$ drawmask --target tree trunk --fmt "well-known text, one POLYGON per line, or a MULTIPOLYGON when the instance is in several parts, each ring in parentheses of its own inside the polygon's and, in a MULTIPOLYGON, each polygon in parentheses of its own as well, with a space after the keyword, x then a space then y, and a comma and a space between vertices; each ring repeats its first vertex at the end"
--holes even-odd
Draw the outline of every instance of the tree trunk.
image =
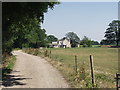
POLYGON ((119 40, 116 40, 116 46, 119 46, 119 40))

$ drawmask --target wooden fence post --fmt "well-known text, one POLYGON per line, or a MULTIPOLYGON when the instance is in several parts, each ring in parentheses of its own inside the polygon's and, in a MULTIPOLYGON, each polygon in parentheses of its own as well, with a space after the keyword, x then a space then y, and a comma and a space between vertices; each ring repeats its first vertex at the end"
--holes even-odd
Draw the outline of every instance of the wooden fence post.
POLYGON ((48 55, 48 50, 46 50, 46 58, 48 55))
POLYGON ((45 49, 44 56, 47 57, 48 53, 47 49, 46 51, 45 49))
POLYGON ((51 49, 50 51, 50 55, 49 55, 51 59, 51 49))
POLYGON ((77 74, 77 56, 75 54, 75 66, 76 76, 77 74))
POLYGON ((91 71, 92 83, 92 87, 94 87, 95 83, 94 77, 94 73, 93 62, 93 57, 94 56, 90 55, 90 63, 91 71))
POLYGON ((44 56, 46 57, 46 49, 44 52, 44 56))
POLYGON ((119 79, 120 74, 118 73, 116 73, 116 79, 115 77, 116 81, 116 89, 119 90, 120 87, 119 84, 120 77, 119 79))
POLYGON ((116 73, 116 86, 117 90, 119 90, 118 87, 118 73, 116 73))

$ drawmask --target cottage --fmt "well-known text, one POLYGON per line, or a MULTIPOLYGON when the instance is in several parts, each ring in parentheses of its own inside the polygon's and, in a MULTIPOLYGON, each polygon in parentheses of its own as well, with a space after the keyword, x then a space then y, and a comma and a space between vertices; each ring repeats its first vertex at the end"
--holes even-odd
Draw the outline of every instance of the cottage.
POLYGON ((62 38, 64 39, 61 39, 56 42, 52 42, 51 46, 52 44, 52 47, 57 48, 71 48, 70 40, 66 38, 62 38))
POLYGON ((51 46, 55 48, 59 48, 58 43, 59 42, 52 42, 51 46))
POLYGON ((70 40, 66 38, 64 38, 58 41, 59 43, 58 42, 59 47, 64 48, 71 48, 70 40))

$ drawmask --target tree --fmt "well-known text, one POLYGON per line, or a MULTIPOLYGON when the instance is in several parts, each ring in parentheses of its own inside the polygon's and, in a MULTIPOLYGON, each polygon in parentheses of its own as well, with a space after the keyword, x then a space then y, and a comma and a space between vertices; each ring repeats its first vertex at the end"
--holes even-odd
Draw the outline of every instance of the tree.
MULTIPOLYGON (((48 8, 54 9, 53 8, 55 4, 60 4, 57 2, 27 2, 21 3, 23 2, 18 2, 14 3, 10 2, 5 2, 3 3, 2 4, 2 30, 3 28, 2 35, 3 35, 2 40, 2 53, 6 53, 4 52, 10 53, 12 51, 13 45, 17 44, 17 41, 19 41, 19 43, 20 47, 27 42, 37 43, 35 42, 38 41, 38 37, 42 37, 40 36, 41 34, 38 36, 37 35, 36 31, 37 32, 41 33, 46 32, 40 28, 42 27, 37 26, 40 25, 42 22, 43 24, 44 16, 44 12, 45 14, 48 10, 48 8), (37 22, 36 23, 32 22, 32 20, 37 22), (34 34, 31 33, 34 32, 34 34), (42 30, 43 32, 40 31, 42 30), (36 37, 31 37, 34 36, 36 37), (36 19, 38 20, 35 20, 36 19)), ((42 42, 40 41, 38 42, 42 44, 42 42)), ((44 40, 43 37, 42 40, 44 40)))
POLYGON ((49 43, 51 43, 55 41, 58 41, 58 38, 53 35, 48 35, 46 39, 48 42, 49 43))
POLYGON ((80 42, 80 38, 78 37, 76 33, 72 32, 68 32, 66 35, 66 38, 70 39, 71 47, 77 47, 77 46, 80 42))
POLYGON ((87 37, 85 35, 83 39, 82 39, 80 44, 84 46, 82 47, 91 47, 92 45, 92 41, 87 37))
POLYGON ((110 44, 107 40, 103 39, 102 39, 100 43, 100 45, 110 45, 110 44))
POLYGON ((41 28, 39 25, 39 23, 37 19, 36 18, 32 19, 29 19, 29 24, 27 24, 23 25, 22 23, 19 25, 20 24, 14 25, 14 27, 10 29, 18 29, 18 32, 16 32, 20 34, 14 34, 17 36, 13 36, 17 38, 14 40, 13 47, 15 48, 30 47, 35 47, 33 48, 38 47, 41 46, 40 45, 39 43, 39 46, 38 45, 37 43, 41 41, 41 44, 42 44, 44 39, 45 39, 46 36, 45 31, 46 30, 42 29, 41 28))
POLYGON ((118 20, 113 20, 112 23, 109 24, 109 28, 106 29, 105 36, 104 36, 109 43, 112 44, 116 43, 116 46, 118 46, 120 42, 120 21, 118 20))
POLYGON ((92 40, 92 45, 99 45, 99 42, 97 41, 92 40))

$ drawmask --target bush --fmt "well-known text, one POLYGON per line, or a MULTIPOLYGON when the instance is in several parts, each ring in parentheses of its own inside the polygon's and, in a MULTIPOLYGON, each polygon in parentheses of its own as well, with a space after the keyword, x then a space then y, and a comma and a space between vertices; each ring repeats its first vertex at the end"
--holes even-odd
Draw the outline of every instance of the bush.
POLYGON ((87 37, 85 35, 81 42, 81 45, 83 45, 83 47, 92 47, 92 41, 87 37))
POLYGON ((87 44, 83 44, 83 47, 87 47, 87 44))

